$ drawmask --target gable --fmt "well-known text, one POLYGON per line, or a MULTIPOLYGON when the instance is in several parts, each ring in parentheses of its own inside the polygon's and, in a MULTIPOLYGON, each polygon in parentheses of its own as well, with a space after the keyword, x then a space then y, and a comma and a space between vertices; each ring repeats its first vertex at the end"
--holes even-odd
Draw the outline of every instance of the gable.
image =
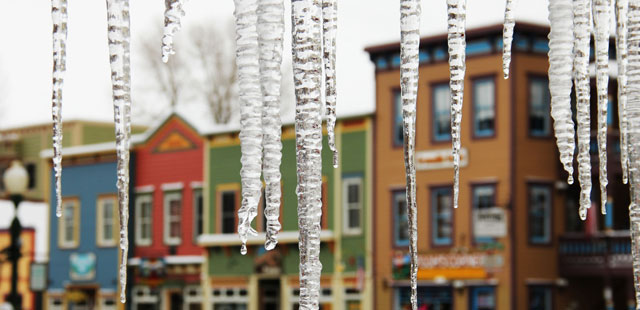
POLYGON ((154 152, 169 152, 187 150, 192 149, 197 147, 196 144, 186 137, 180 132, 175 130, 165 136, 154 148, 154 152))

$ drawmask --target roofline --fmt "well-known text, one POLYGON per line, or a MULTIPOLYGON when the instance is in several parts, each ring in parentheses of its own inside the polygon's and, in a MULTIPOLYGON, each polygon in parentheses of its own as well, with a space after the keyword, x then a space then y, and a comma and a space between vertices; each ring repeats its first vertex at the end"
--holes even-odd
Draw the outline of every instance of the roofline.
MULTIPOLYGON (((0 128, 0 133, 10 133, 18 131, 34 129, 41 127, 45 127, 50 128, 52 125, 52 121, 45 122, 39 122, 31 124, 20 126, 13 126, 4 128, 0 128)), ((63 120, 63 125, 80 124, 85 124, 104 125, 106 126, 113 125, 113 121, 105 121, 90 119, 82 119, 80 118, 76 119, 70 118, 72 119, 63 120)), ((132 124, 132 127, 147 127, 146 125, 140 124, 132 124)))
POLYGON ((176 117, 185 124, 191 129, 203 138, 205 134, 190 122, 187 119, 174 109, 172 109, 171 113, 168 114, 163 118, 156 122, 141 134, 138 140, 132 141, 132 145, 138 145, 142 144, 147 143, 152 136, 156 133, 170 120, 175 116, 176 117))
MULTIPOLYGON (((74 157, 80 157, 89 155, 106 154, 115 154, 116 150, 116 145, 115 141, 110 141, 108 142, 99 143, 91 144, 87 144, 68 147, 62 149, 63 158, 74 157)), ((45 149, 40 152, 40 157, 44 159, 49 159, 53 157, 53 149, 45 149)), ((131 135, 131 144, 135 144, 142 139, 142 134, 131 135)))

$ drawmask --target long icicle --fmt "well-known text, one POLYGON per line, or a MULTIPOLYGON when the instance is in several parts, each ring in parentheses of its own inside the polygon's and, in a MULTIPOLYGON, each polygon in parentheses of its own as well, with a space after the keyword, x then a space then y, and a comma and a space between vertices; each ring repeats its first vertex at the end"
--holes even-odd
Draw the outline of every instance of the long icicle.
POLYGON ((61 218, 62 214, 61 174, 62 172, 62 141, 63 137, 62 126, 62 93, 66 63, 67 18, 67 0, 52 0, 53 42, 53 49, 52 98, 53 140, 53 151, 54 149, 53 164, 55 173, 56 193, 56 216, 61 218))
POLYGON ((590 0, 573 0, 574 20, 574 77, 577 96, 577 118, 578 126, 577 130, 578 152, 577 160, 578 164, 578 172, 581 190, 580 195, 580 201, 579 214, 581 219, 585 220, 587 215, 587 209, 591 207, 591 169, 590 146, 590 82, 588 72, 590 45, 590 0))
POLYGON ((593 0, 593 19, 595 30, 595 42, 596 74, 597 78, 596 82, 597 92, 597 135, 599 162, 599 175, 601 199, 601 213, 606 215, 607 190, 606 188, 608 183, 607 176, 607 125, 608 103, 608 89, 609 77, 608 72, 609 52, 610 0, 593 0))
POLYGON ((337 99, 336 80, 336 49, 337 27, 337 0, 322 0, 323 32, 323 53, 325 81, 326 120, 326 126, 328 134, 328 144, 333 156, 333 167, 337 169, 338 163, 338 153, 335 142, 336 108, 337 99))
POLYGON ((618 69, 618 87, 617 91, 618 99, 619 133, 620 138, 622 178, 624 184, 628 184, 628 153, 627 130, 628 125, 626 112, 627 98, 626 90, 627 76, 626 72, 627 70, 627 24, 628 0, 616 0, 616 5, 615 9, 616 15, 616 57, 618 69))
POLYGON ((560 159, 568 175, 568 183, 573 184, 573 161, 575 145, 575 133, 571 107, 571 97, 573 61, 573 13, 572 0, 557 0, 549 2, 549 19, 550 23, 549 44, 549 86, 551 97, 551 115, 554 121, 554 130, 560 155, 560 159))
POLYGON ((262 95, 260 86, 259 52, 257 26, 257 0, 234 0, 235 5, 236 37, 236 57, 237 61, 241 124, 240 138, 241 144, 241 159, 242 203, 238 213, 238 232, 242 242, 241 251, 243 255, 247 253, 246 242, 249 235, 257 235, 256 230, 251 227, 251 223, 257 214, 257 207, 260 199, 262 183, 260 178, 262 166, 262 95))
POLYGON ((403 125, 404 155, 406 178, 406 194, 409 234, 409 247, 411 258, 411 304, 413 310, 417 310, 417 215, 416 192, 415 145, 416 105, 418 89, 419 71, 420 20, 421 14, 420 0, 402 0, 400 9, 401 17, 401 66, 400 70, 403 125))
POLYGON ((320 276, 322 267, 319 257, 320 251, 320 223, 322 212, 322 202, 321 198, 322 180, 321 170, 322 164, 321 152, 322 146, 321 106, 322 64, 321 39, 322 34, 321 13, 321 0, 291 0, 292 22, 292 43, 293 71, 296 100, 295 130, 296 134, 297 185, 300 267, 300 309, 307 310, 317 310, 319 306, 320 276))
POLYGON ((466 0, 447 0, 448 22, 448 45, 450 74, 451 130, 452 147, 453 151, 454 181, 453 192, 454 192, 453 203, 454 208, 458 208, 459 186, 459 170, 460 166, 461 130, 462 109, 464 88, 464 79, 466 67, 465 61, 466 57, 465 25, 466 21, 466 0))
POLYGON ((186 0, 165 0, 164 27, 162 41, 162 59, 164 63, 168 62, 170 55, 176 54, 173 46, 173 41, 174 35, 181 29, 181 22, 180 20, 185 14, 183 7, 186 0))
POLYGON ((277 241, 277 235, 281 227, 279 220, 281 197, 281 178, 280 167, 282 156, 280 105, 281 69, 284 31, 284 0, 258 0, 258 35, 260 54, 260 77, 263 105, 262 115, 263 137, 263 174, 265 182, 265 193, 266 203, 264 215, 267 220, 265 248, 269 250, 275 248, 277 241))
POLYGON ((121 253, 119 271, 121 294, 120 299, 123 304, 126 300, 126 290, 128 246, 128 234, 129 174, 130 118, 131 105, 130 56, 130 35, 129 0, 107 0, 108 36, 113 94, 117 160, 117 181, 120 221, 120 247, 121 253))
POLYGON ((503 38, 503 69, 504 79, 508 79, 509 75, 511 59, 511 55, 513 36, 515 24, 515 6, 516 0, 506 0, 505 9, 504 19, 503 38))

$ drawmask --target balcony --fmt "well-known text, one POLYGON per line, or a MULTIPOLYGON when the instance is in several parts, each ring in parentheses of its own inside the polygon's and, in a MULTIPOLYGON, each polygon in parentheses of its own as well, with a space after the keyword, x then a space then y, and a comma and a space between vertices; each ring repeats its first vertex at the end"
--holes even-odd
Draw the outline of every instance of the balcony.
POLYGON ((632 273, 631 241, 628 231, 613 231, 615 232, 597 233, 589 236, 582 234, 568 234, 560 237, 559 244, 559 269, 561 276, 569 277, 572 276, 601 276, 606 274, 613 275, 627 275, 632 273))

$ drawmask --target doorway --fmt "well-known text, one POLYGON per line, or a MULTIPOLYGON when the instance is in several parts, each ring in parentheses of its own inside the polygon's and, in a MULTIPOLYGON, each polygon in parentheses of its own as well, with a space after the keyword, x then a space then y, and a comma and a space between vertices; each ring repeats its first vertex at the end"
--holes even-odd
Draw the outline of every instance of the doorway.
POLYGON ((258 287, 259 285, 259 294, 258 298, 259 310, 280 310, 280 297, 281 293, 280 288, 280 279, 265 279, 263 280, 259 280, 258 287))

